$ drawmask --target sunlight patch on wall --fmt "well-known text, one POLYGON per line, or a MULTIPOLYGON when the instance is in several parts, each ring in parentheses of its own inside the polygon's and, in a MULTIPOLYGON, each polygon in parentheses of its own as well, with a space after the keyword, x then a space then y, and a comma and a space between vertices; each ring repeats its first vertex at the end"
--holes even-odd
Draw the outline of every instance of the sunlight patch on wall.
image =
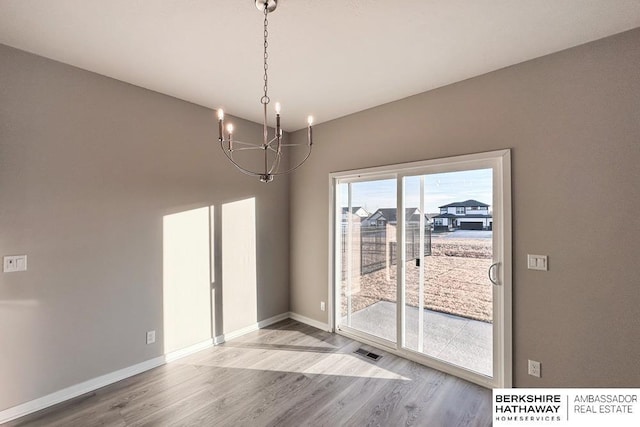
POLYGON ((257 277, 256 254, 256 218, 255 197, 243 200, 224 204, 222 208, 222 272, 223 323, 225 332, 235 331, 253 324, 257 323, 257 277))
POLYGON ((163 220, 163 299, 164 321, 164 353, 175 351, 211 338, 210 265, 210 211, 214 207, 204 207, 165 216, 163 220))

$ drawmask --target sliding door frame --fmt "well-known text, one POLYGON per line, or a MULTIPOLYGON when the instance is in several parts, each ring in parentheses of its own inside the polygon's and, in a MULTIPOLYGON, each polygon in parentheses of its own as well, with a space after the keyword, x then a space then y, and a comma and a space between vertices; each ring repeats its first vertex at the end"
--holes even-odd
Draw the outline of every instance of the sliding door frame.
POLYGON ((330 330, 383 349, 387 351, 489 388, 510 388, 512 384, 512 291, 511 182, 510 149, 489 152, 363 169, 330 173, 329 178, 330 189, 329 264, 329 326, 330 330), (340 252, 338 233, 339 206, 336 191, 338 183, 348 183, 395 177, 397 181, 397 212, 404 213, 404 177, 417 175, 492 167, 493 173, 493 217, 494 243, 500 241, 500 245, 493 245, 499 252, 494 254, 494 262, 500 262, 496 274, 498 285, 493 285, 493 320, 493 377, 488 377, 405 348, 404 344, 405 314, 404 279, 404 215, 398 214, 397 232, 398 246, 401 252, 397 266, 397 297, 396 342, 392 343, 349 328, 337 330, 340 301, 340 294, 335 290, 340 281, 341 267, 337 261, 337 256, 340 252))

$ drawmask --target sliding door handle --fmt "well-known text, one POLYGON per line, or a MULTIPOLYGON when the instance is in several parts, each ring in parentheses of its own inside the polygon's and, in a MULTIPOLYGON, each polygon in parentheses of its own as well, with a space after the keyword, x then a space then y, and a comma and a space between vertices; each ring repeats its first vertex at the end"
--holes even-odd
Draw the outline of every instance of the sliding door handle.
POLYGON ((488 277, 492 284, 496 285, 500 285, 499 284, 497 280, 497 269, 499 265, 499 263, 494 263, 489 267, 488 272, 488 277), (492 272, 496 272, 493 275, 492 272))

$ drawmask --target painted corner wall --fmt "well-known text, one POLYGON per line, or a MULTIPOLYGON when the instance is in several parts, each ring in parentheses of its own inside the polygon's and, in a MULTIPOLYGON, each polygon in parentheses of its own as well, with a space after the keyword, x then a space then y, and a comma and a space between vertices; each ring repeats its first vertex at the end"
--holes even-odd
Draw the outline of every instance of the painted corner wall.
MULTIPOLYGON (((224 326, 225 319, 235 327, 252 326, 258 321, 288 312, 288 202, 289 182, 284 176, 267 185, 237 172, 224 158, 217 145, 217 130, 214 111, 5 46, 0 45, 0 255, 28 254, 28 272, 0 274, 0 411, 71 386, 145 361, 233 330, 224 326), (256 295, 252 313, 246 306, 222 307, 222 242, 225 224, 220 215, 225 204, 252 199, 255 234, 253 259, 256 273, 253 283, 230 283, 226 286, 253 286, 256 295), (145 345, 145 337, 148 330, 156 330, 156 344, 145 345), (210 244, 214 251, 208 260, 209 225, 213 231, 210 244)), ((260 138, 262 126, 235 118, 237 138, 260 138)))
MULTIPOLYGON (((511 148, 512 154, 514 385, 518 387, 637 387, 640 383, 640 262, 640 28, 631 31, 328 122, 314 127, 314 159, 294 174, 291 181, 291 311, 325 323, 328 314, 319 310, 320 301, 327 301, 329 284, 328 259, 329 172, 339 171, 511 148), (526 253, 549 255, 549 272, 526 270, 526 253), (527 376, 527 358, 542 362, 542 378, 527 376)), ((293 143, 305 140, 304 130, 292 134, 293 143)))

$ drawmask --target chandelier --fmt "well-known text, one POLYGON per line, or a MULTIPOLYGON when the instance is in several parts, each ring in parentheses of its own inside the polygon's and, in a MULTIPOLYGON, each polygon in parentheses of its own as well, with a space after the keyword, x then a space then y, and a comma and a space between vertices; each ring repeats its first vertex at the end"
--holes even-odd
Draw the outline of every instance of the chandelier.
POLYGON ((299 168, 310 156, 312 147, 312 126, 313 120, 312 116, 308 116, 307 135, 307 144, 283 144, 282 138, 283 134, 280 121, 281 105, 275 102, 276 126, 272 137, 269 136, 269 130, 267 124, 267 108, 270 101, 268 94, 268 13, 273 12, 277 6, 277 0, 255 0, 256 7, 264 13, 264 51, 263 55, 264 75, 263 95, 260 100, 263 110, 263 134, 262 142, 258 143, 243 142, 233 139, 233 126, 230 122, 225 126, 223 109, 217 109, 218 117, 219 143, 224 154, 239 171, 251 176, 259 177, 260 181, 267 183, 273 180, 275 176, 287 174, 299 168), (280 170, 284 149, 288 150, 297 146, 306 147, 306 152, 300 161, 284 170, 280 170), (253 156, 250 160, 243 152, 256 152, 263 151, 262 156, 253 156), (252 169, 249 165, 250 164, 260 163, 261 167, 252 169))

